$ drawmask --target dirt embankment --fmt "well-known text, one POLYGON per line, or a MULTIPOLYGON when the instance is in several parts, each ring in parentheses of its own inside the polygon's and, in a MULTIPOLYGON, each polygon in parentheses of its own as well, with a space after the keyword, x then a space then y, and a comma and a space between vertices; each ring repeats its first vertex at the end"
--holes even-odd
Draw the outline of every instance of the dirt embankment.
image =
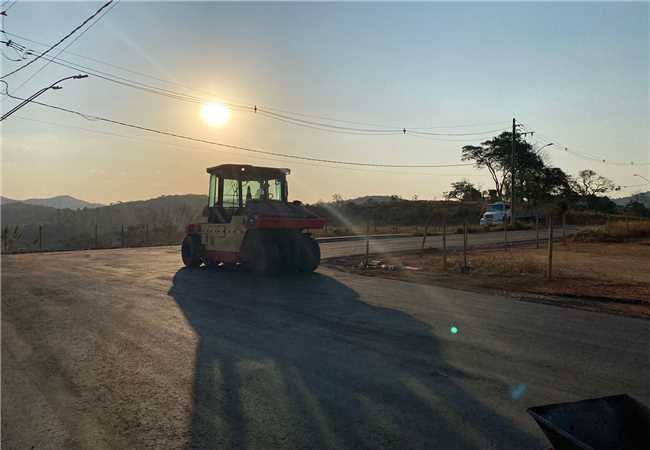
POLYGON ((572 307, 650 318, 650 238, 633 242, 607 243, 576 242, 572 240, 555 243, 553 251, 553 276, 550 281, 546 276, 548 252, 545 244, 539 250, 533 246, 475 250, 468 253, 469 272, 463 273, 464 260, 462 252, 448 253, 446 269, 443 265, 443 255, 440 250, 434 249, 421 252, 407 252, 370 256, 368 267, 363 267, 363 257, 351 257, 328 260, 326 264, 348 271, 368 276, 378 276, 425 284, 441 285, 447 287, 507 294, 516 297, 572 307))

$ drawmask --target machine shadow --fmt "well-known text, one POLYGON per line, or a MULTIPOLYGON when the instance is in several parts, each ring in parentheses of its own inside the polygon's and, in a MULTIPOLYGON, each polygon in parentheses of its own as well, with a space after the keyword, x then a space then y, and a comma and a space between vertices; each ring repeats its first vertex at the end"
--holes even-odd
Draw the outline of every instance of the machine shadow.
POLYGON ((417 448, 532 448, 540 445, 536 439, 468 394, 458 383, 463 374, 444 363, 438 343, 429 326, 405 313, 364 303, 356 292, 334 278, 316 272, 307 276, 270 278, 203 267, 199 269, 181 269, 175 274, 169 294, 177 303, 198 336, 189 448, 417 448), (483 439, 488 433, 491 444, 483 439))

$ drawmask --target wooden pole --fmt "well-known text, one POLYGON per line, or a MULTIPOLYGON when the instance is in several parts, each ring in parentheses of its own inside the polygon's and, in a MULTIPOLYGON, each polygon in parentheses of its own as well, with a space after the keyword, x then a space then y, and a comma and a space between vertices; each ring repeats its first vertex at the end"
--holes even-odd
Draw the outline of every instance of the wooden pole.
POLYGON ((98 248, 98 225, 96 222, 94 229, 94 247, 97 248, 98 248))
POLYGON ((550 280, 552 279, 552 268, 553 246, 553 228, 552 217, 549 217, 548 240, 548 251, 547 274, 547 279, 550 280))
POLYGON ((425 223, 421 248, 423 250, 424 250, 427 237, 428 231, 430 224, 430 222, 433 216, 433 210, 428 217, 425 223))
POLYGON ((42 225, 39 225, 39 250, 41 250, 42 252, 43 246, 42 229, 42 225))
POLYGON ((506 219, 505 216, 503 220, 504 238, 504 248, 507 252, 508 246, 508 233, 507 228, 508 230, 508 224, 506 219))
POLYGON ((126 247, 125 236, 125 232, 124 225, 122 225, 121 230, 121 241, 122 247, 126 247))
POLYGON ((444 217, 443 215, 442 232, 443 254, 443 270, 446 271, 447 269, 447 231, 446 222, 447 218, 446 213, 446 211, 444 217))
POLYGON ((467 257, 468 234, 468 232, 467 221, 465 221, 463 225, 463 273, 465 273, 469 272, 467 257))
POLYGON ((567 212, 564 212, 562 216, 562 239, 564 243, 566 236, 566 220, 567 212))
POLYGON ((536 241, 536 248, 538 249, 540 248, 539 239, 539 216, 536 212, 535 219, 535 223, 536 241))
POLYGON ((625 219, 626 231, 629 232, 629 219, 628 215, 625 215, 625 219))
POLYGON ((144 244, 147 245, 149 241, 149 231, 148 224, 145 224, 145 239, 144 244))
POLYGON ((370 220, 369 216, 367 220, 366 235, 366 241, 365 260, 364 265, 367 269, 368 266, 369 260, 369 252, 370 242, 369 238, 370 224, 370 220))

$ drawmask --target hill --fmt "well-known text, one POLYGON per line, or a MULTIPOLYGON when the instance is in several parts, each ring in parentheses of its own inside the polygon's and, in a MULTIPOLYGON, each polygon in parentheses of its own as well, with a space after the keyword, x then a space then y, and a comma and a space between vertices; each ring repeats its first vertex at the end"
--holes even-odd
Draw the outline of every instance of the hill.
POLYGON ((645 205, 645 207, 650 208, 650 190, 642 193, 636 194, 629 196, 610 199, 619 206, 625 206, 632 201, 637 201, 645 205))
POLYGON ((71 209, 94 208, 105 206, 102 204, 89 202, 66 195, 61 195, 48 198, 34 198, 21 201, 26 204, 50 207, 58 209, 71 209))
POLYGON ((26 250, 40 248, 52 250, 61 249, 120 246, 124 240, 130 245, 142 245, 154 243, 178 243, 184 236, 186 224, 202 220, 202 211, 207 202, 207 196, 189 194, 183 195, 163 196, 148 200, 127 202, 93 208, 75 209, 62 209, 46 206, 17 202, 4 203, 0 206, 4 239, 8 250, 26 250), (39 231, 43 242, 39 244, 39 231))
POLYGON ((2 196, 0 196, 0 204, 2 204, 3 205, 17 202, 17 200, 16 200, 2 196))
POLYGON ((71 209, 94 208, 106 206, 102 204, 89 202, 67 195, 62 195, 46 198, 32 198, 24 200, 18 200, 5 197, 0 197, 0 204, 5 205, 17 203, 55 208, 56 209, 71 209))

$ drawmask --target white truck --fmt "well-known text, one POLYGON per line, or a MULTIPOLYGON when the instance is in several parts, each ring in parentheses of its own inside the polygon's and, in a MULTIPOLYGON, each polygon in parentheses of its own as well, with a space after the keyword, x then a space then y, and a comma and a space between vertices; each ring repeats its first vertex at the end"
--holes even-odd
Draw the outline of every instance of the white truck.
POLYGON ((494 203, 489 204, 487 210, 483 214, 480 220, 480 225, 483 226, 485 225, 502 224, 509 221, 511 216, 511 209, 510 204, 503 202, 499 201, 494 203))

